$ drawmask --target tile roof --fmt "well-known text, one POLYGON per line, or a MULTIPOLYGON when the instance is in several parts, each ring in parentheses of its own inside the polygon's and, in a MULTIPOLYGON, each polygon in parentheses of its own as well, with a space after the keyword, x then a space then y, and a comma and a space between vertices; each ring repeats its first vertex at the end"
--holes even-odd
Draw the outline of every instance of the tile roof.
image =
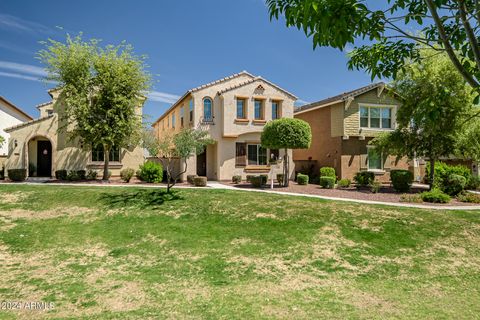
POLYGON ((299 99, 296 96, 280 87, 269 81, 265 79, 260 76, 258 76, 251 79, 225 89, 218 91, 220 95, 226 92, 236 89, 255 82, 258 81, 262 81, 269 84, 270 85, 287 94, 295 99, 299 99))
POLYGON ((350 91, 334 96, 315 102, 299 107, 295 111, 295 113, 300 112, 306 111, 310 109, 321 107, 337 101, 345 101, 350 98, 355 97, 362 94, 382 86, 386 86, 384 82, 380 82, 372 84, 350 91))
POLYGON ((54 114, 32 120, 27 122, 26 122, 10 127, 4 129, 5 132, 9 132, 26 126, 42 121, 55 116, 54 114))
POLYGON ((53 101, 48 102, 42 103, 37 105, 36 108, 38 109, 45 106, 52 104, 53 104, 53 101))

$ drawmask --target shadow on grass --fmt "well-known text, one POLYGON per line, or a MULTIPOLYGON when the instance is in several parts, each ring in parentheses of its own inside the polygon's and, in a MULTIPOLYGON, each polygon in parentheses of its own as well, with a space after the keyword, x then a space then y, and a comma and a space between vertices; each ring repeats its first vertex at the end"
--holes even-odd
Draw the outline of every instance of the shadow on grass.
POLYGON ((165 202, 183 200, 184 198, 178 195, 175 191, 168 192, 161 190, 138 190, 136 191, 126 191, 119 193, 104 193, 100 195, 100 200, 106 205, 114 208, 129 207, 133 207, 141 209, 155 209, 161 207, 165 202))

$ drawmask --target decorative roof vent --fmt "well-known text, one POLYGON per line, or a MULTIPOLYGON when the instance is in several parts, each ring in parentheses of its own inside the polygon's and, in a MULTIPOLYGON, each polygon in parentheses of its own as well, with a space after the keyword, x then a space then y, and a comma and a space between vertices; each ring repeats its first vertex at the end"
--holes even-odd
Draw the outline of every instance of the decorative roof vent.
POLYGON ((265 90, 265 87, 264 89, 263 85, 260 84, 254 91, 255 94, 263 94, 265 90))

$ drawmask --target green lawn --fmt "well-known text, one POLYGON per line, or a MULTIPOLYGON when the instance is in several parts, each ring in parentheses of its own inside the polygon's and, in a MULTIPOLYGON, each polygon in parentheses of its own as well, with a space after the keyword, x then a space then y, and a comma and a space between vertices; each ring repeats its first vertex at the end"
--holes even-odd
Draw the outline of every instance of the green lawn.
POLYGON ((177 190, 173 196, 168 196, 158 189, 0 185, 0 301, 49 301, 55 304, 53 311, 0 311, 0 318, 136 318, 140 319, 175 318, 286 318, 354 318, 414 318, 447 319, 476 318, 480 313, 480 212, 436 211, 350 204, 297 197, 238 191, 214 190, 177 190))

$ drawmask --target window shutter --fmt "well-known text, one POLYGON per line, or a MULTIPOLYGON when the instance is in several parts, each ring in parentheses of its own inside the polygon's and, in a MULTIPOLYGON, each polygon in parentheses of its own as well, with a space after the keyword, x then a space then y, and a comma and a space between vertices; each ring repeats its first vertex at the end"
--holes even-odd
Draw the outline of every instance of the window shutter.
POLYGON ((361 154, 360 157, 360 169, 363 170, 368 170, 368 155, 366 154, 361 154))
POLYGON ((247 157, 246 156, 246 148, 247 144, 245 143, 236 143, 236 150, 235 165, 243 167, 246 166, 247 157))

